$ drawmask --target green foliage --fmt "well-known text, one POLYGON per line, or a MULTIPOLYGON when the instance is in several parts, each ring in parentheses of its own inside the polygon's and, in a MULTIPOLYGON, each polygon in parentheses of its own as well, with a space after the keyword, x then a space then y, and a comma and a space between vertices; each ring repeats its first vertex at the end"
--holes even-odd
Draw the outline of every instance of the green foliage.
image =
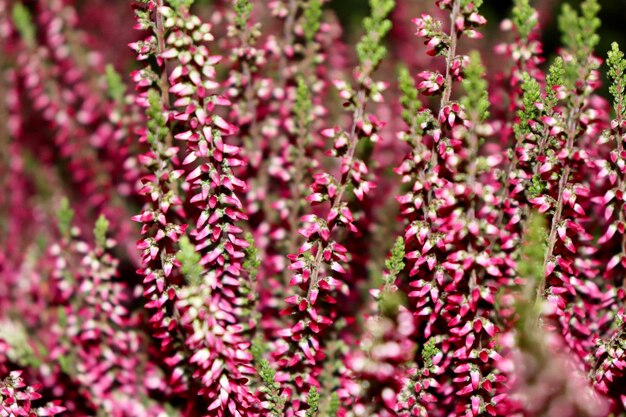
POLYGON ((528 227, 521 246, 520 258, 518 264, 518 273, 520 277, 524 277, 534 282, 540 282, 544 277, 544 259, 546 251, 546 240, 547 232, 546 221, 543 215, 537 212, 532 212, 528 220, 527 227, 528 227))
POLYGON ((309 405, 309 409, 306 412, 306 417, 316 417, 318 413, 319 407, 319 394, 315 386, 311 386, 307 398, 307 404, 309 405))
POLYGON ((273 390, 279 387, 279 384, 275 380, 275 375, 276 371, 272 367, 267 359, 261 358, 259 362, 254 361, 257 367, 257 371, 263 382, 265 386, 273 390))
POLYGON ((552 114, 554 108, 558 102, 557 93, 554 89, 565 84, 565 71, 562 57, 557 57, 552 65, 550 66, 548 74, 546 77, 546 96, 544 100, 544 112, 549 115, 552 114))
POLYGON ((400 306, 405 304, 406 300, 404 293, 395 290, 394 287, 397 275, 404 269, 405 265, 404 259, 405 255, 405 249, 403 237, 398 237, 392 249, 390 258, 385 261, 386 272, 383 276, 384 284, 384 288, 378 300, 378 309, 383 316, 392 317, 396 317, 400 306))
POLYGON ((123 81, 121 76, 115 69, 112 64, 107 64, 105 70, 105 77, 108 89, 108 93, 111 98, 120 104, 123 101, 126 89, 126 87, 123 81))
POLYGON ((371 70, 375 69, 380 63, 386 54, 386 49, 381 43, 383 39, 392 27, 392 23, 387 17, 395 6, 395 0, 370 0, 371 15, 365 18, 363 24, 365 31, 364 35, 359 42, 356 47, 357 54, 361 65, 371 70))
POLYGON ((167 122, 163 113, 161 97, 158 91, 154 89, 148 90, 148 99, 149 105, 147 111, 148 120, 147 125, 148 129, 147 134, 147 141, 153 146, 168 134, 169 130, 167 127, 167 122))
POLYGON ((322 15, 322 0, 309 0, 304 9, 303 15, 304 19, 303 29, 305 38, 309 43, 313 40, 319 29, 322 15))
POLYGON ((389 271, 389 275, 395 277, 404 269, 405 265, 404 260, 405 252, 405 248, 404 241, 402 237, 398 237, 392 249, 391 253, 391 257, 385 261, 385 268, 389 271))
POLYGON ((68 238, 71 236, 71 231, 72 223, 74 216, 75 212, 70 206, 68 198, 62 198, 59 209, 57 212, 58 227, 60 232, 63 237, 68 238))
POLYGON ((32 17, 30 13, 26 7, 21 3, 16 3, 13 8, 12 13, 13 20, 14 24, 22 39, 29 47, 33 47, 35 45, 36 35, 36 30, 33 24, 32 17))
POLYGON ((536 198, 544 192, 546 188, 546 183, 542 180, 541 176, 538 174, 533 176, 529 184, 528 184, 526 193, 527 193, 529 199, 536 198))
MULTIPOLYGON (((402 115, 403 119, 410 129, 410 134, 404 135, 401 139, 413 142, 417 141, 422 134, 426 131, 427 127, 431 125, 434 120, 432 114, 429 110, 422 110, 422 104, 418 95, 418 91, 415 87, 413 78, 406 67, 401 66, 398 70, 398 81, 401 94, 400 101, 403 108, 402 115)), ((412 147, 416 147, 416 143, 412 143, 412 147)))
POLYGON ((340 401, 339 397, 337 393, 332 393, 329 400, 328 413, 327 412, 328 417, 336 417, 339 410, 341 404, 340 401))
POLYGON ((244 269, 252 280, 255 280, 257 275, 259 266, 261 265, 261 261, 258 253, 258 249, 255 245, 254 239, 250 233, 246 233, 245 238, 249 245, 245 250, 245 258, 242 265, 244 269))
POLYGON ((478 51, 471 51, 469 56, 470 60, 464 71, 464 77, 462 85, 467 95, 460 100, 466 111, 471 112, 476 114, 478 121, 483 122, 489 115, 489 110, 488 85, 487 81, 483 78, 485 74, 485 68, 483 65, 478 51))
POLYGON ((4 321, 0 321, 0 339, 6 342, 9 346, 7 353, 8 358, 13 362, 17 363, 21 367, 39 367, 41 364, 41 352, 45 353, 45 348, 38 342, 38 353, 33 347, 33 341, 26 328, 18 321, 15 322, 10 320, 4 321))
POLYGON ((179 10, 181 7, 186 10, 189 10, 193 4, 195 0, 167 0, 168 2, 174 9, 179 10))
POLYGON ((286 397, 279 394, 280 390, 280 384, 275 381, 275 377, 276 371, 272 368, 270 363, 263 357, 265 349, 261 337, 257 337, 252 341, 251 351, 254 361, 254 365, 263 385, 259 390, 266 395, 269 405, 268 411, 270 412, 269 417, 280 417, 286 401, 286 397))
POLYGON ((623 53, 620 49, 618 43, 612 42, 611 49, 608 54, 607 64, 609 68, 608 75, 611 81, 611 85, 609 86, 609 90, 614 99, 614 105, 617 119, 623 119, 626 115, 626 104, 624 98, 624 91, 626 84, 626 61, 623 53))
POLYGON ((67 313, 64 306, 58 306, 57 309, 57 319, 60 327, 62 328, 66 328, 68 324, 68 320, 67 313))
POLYGON ((95 242, 98 248, 102 249, 106 249, 106 237, 110 223, 103 215, 100 215, 95 224, 94 231, 93 230, 95 242))
POLYGON ((517 330, 516 337, 518 346, 524 351, 537 355, 542 355, 545 338, 538 327, 543 303, 543 296, 536 297, 540 284, 544 279, 544 260, 547 249, 547 225, 544 216, 536 211, 529 214, 527 226, 527 231, 521 244, 521 251, 517 269, 518 275, 526 281, 525 287, 515 304, 518 319, 515 324, 517 330))
POLYGON ((424 345, 422 349, 422 358, 424 362, 425 368, 429 368, 433 366, 432 360, 434 356, 435 356, 439 353, 439 349, 436 347, 436 343, 434 338, 430 338, 424 345))
POLYGON ((530 34, 537 24, 537 18, 535 9, 530 6, 529 0, 515 0, 512 12, 512 20, 516 28, 521 39, 527 41, 530 34))
POLYGON ((383 291, 380 297, 378 307, 381 315, 386 317, 393 318, 397 317, 400 306, 407 305, 407 299, 405 293, 400 291, 383 291))
POLYGON ((534 103, 541 102, 541 89, 539 83, 527 73, 524 73, 522 79, 522 87, 523 93, 522 100, 524 108, 518 112, 519 122, 514 127, 514 131, 517 136, 525 136, 531 132, 530 122, 539 116, 539 111, 534 103))
POLYGON ((558 25, 562 35, 562 41, 566 48, 572 52, 578 62, 585 62, 591 54, 598 43, 600 39, 597 31, 601 25, 601 21, 597 16, 600 10, 600 6, 597 0, 585 0, 581 5, 581 12, 580 16, 567 2, 563 5, 561 13, 558 18, 558 25))
POLYGON ((202 266, 200 265, 201 255, 195 250, 195 246, 185 234, 179 241, 180 250, 177 254, 177 258, 181 264, 181 271, 183 274, 192 285, 199 285, 201 282, 203 270, 202 266))
POLYGON ((403 108, 402 116, 405 122, 409 125, 413 123, 415 115, 418 113, 422 105, 419 99, 418 92, 413 79, 409 71, 404 65, 398 68, 398 77, 399 87, 401 94, 400 101, 403 108))
POLYGON ((461 9, 465 9, 467 7, 471 4, 473 7, 472 11, 475 11, 479 9, 482 5, 483 4, 483 0, 461 0, 460 4, 461 8, 461 9))
POLYGON ((297 89, 294 107, 294 114, 296 117, 296 122, 301 129, 307 129, 313 120, 312 112, 313 108, 313 104, 310 90, 303 76, 297 76, 297 89))
POLYGON ((238 30, 243 31, 245 30, 249 20, 253 7, 252 3, 248 0, 236 0, 234 4, 235 18, 234 22, 238 30))

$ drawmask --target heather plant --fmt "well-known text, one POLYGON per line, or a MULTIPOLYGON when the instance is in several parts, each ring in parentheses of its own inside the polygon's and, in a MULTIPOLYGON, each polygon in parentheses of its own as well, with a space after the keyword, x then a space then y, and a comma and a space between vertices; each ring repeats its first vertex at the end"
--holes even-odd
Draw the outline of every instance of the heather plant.
POLYGON ((604 57, 600 0, 586 0, 550 11, 550 2, 514 1, 503 22, 487 21, 494 5, 480 0, 371 0, 358 30, 336 12, 337 3, 324 0, 136 0, 132 1, 0 0, 0 331, 0 416, 317 417, 626 416, 625 333, 626 272, 626 57, 615 41, 604 57), (558 48, 545 40, 551 28, 561 33, 558 48))

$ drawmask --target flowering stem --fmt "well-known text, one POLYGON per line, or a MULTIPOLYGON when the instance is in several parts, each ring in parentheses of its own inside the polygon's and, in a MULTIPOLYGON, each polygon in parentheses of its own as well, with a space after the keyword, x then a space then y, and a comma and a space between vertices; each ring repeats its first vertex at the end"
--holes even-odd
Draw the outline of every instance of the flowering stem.
MULTIPOLYGON (((288 12, 287 17, 284 28, 283 35, 284 37, 283 42, 283 52, 281 55, 281 59, 279 67, 279 74, 284 76, 284 71, 286 67, 288 62, 286 52, 292 45, 294 41, 294 36, 293 38, 295 23, 296 16, 298 9, 298 0, 289 0, 288 12)), ((286 81, 283 76, 281 78, 285 81, 286 81)))
POLYGON ((452 89, 452 81, 451 66, 456 54, 456 50, 458 38, 456 27, 456 22, 460 13, 460 0, 455 0, 453 6, 452 12, 450 16, 451 25, 450 32, 450 42, 446 62, 446 66, 445 89, 442 95, 440 106, 442 110, 449 102, 452 89))
MULTIPOLYGON (((165 69, 165 63, 159 55, 165 51, 165 31, 163 23, 163 17, 159 10, 163 5, 164 7, 163 0, 158 0, 158 6, 155 10, 156 16, 156 22, 155 35, 156 35, 158 44, 157 61, 162 61, 163 68, 161 72, 160 79, 161 99, 166 110, 170 111, 169 86, 167 72, 165 69)), ((172 136, 171 131, 167 134, 166 141, 166 145, 168 148, 172 146, 172 136)))
POLYGON ((294 168, 295 177, 291 183, 291 207, 289 215, 289 219, 290 235, 287 253, 295 253, 297 249, 297 245, 299 233, 298 232, 299 217, 301 209, 301 204, 304 194, 302 187, 304 180, 304 172, 306 164, 306 157, 305 152, 306 138, 309 129, 301 127, 296 141, 296 151, 297 153, 294 168))
MULTIPOLYGON (((357 93, 356 98, 356 107, 353 113, 353 120, 350 132, 349 141, 349 146, 346 157, 347 163, 343 162, 349 168, 342 177, 342 181, 332 205, 331 211, 339 209, 342 203, 345 191, 349 183, 348 179, 351 173, 356 149, 359 141, 356 132, 358 122, 363 118, 365 103, 365 92, 362 86, 357 93)), ((315 260, 312 268, 311 281, 307 293, 307 301, 311 301, 310 296, 313 290, 317 289, 319 282, 319 274, 323 259, 322 255, 325 249, 322 243, 319 242, 315 260)), ((332 231, 334 225, 329 225, 329 229, 332 231)), ((366 70, 368 76, 371 71, 366 70)))
MULTIPOLYGON (((559 182, 559 191, 554 215, 552 219, 550 231, 548 239, 548 247, 544 259, 544 270, 545 272, 549 259, 552 257, 556 243, 558 226, 561 221, 564 202, 563 195, 567 184, 571 169, 568 164, 564 169, 563 174, 559 182)), ((566 147, 568 154, 572 151, 576 134, 577 121, 585 100, 581 100, 575 105, 575 109, 571 113, 568 120, 569 132, 566 147)), ((546 285, 546 277, 545 273, 537 285, 536 303, 540 303, 543 299, 546 285)))

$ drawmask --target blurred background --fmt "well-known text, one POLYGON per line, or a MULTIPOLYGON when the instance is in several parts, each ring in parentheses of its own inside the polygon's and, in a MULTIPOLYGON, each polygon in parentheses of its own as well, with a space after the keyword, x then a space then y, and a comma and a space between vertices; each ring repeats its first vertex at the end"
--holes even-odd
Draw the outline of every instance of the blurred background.
MULTIPOLYGON (((104 53, 109 62, 115 62, 122 71, 132 69, 134 57, 130 49, 124 47, 127 43, 133 41, 136 35, 132 30, 132 13, 130 9, 131 0, 76 0, 76 4, 81 11, 81 15, 91 17, 86 19, 82 29, 95 34, 94 48, 104 53), (116 9, 116 13, 102 13, 103 7, 116 9)), ((391 53, 419 71, 427 63, 423 56, 424 50, 419 39, 411 35, 415 30, 410 20, 424 12, 433 12, 434 0, 397 0, 397 8, 392 18, 394 22, 394 29, 388 39, 391 53)), ((499 29, 499 24, 510 15, 514 0, 485 0, 480 11, 488 20, 488 26, 482 30, 485 36, 484 41, 478 43, 463 41, 460 50, 465 53, 467 48, 479 47, 489 71, 502 71, 502 59, 489 51, 498 43, 510 40, 511 34, 503 34, 499 29)), ((622 47, 626 47, 626 0, 599 0, 601 7, 600 17, 603 23, 600 31, 601 41, 596 54, 604 59, 612 41, 618 42, 622 47)), ((582 0, 531 0, 532 6, 539 10, 544 44, 544 56, 551 61, 560 43, 560 36, 557 25, 557 17, 564 3, 568 3, 577 10, 582 0)), ((330 0, 326 12, 333 15, 342 23, 343 30, 342 37, 347 44, 353 44, 361 33, 361 21, 369 12, 368 0, 330 0)), ((232 0, 195 0, 196 13, 207 19, 215 19, 215 15, 231 7, 232 0)), ((255 5, 255 16, 265 14, 264 25, 264 32, 278 31, 280 23, 268 16, 269 10, 267 5, 270 0, 252 0, 255 5), (267 27, 275 22, 275 28, 267 27)), ((603 89, 606 94, 606 82, 603 89)), ((30 0, 23 0, 28 4, 30 0)))
MULTIPOLYGON (((600 15, 602 22, 600 51, 604 54, 610 47, 610 42, 615 41, 626 47, 626 0, 598 0, 602 8, 600 15)), ((553 52, 558 45, 559 35, 555 18, 564 3, 568 3, 577 9, 582 0, 531 0, 531 5, 545 13, 550 13, 550 16, 542 16, 548 24, 544 29, 545 48, 548 53, 553 52)), ((335 10, 347 30, 356 32, 359 28, 361 19, 369 13, 368 0, 331 0, 330 7, 335 10)), ((485 0, 480 11, 488 20, 490 29, 497 28, 498 23, 509 16, 513 5, 513 0, 485 0)), ((409 0, 402 3, 434 3, 417 0, 409 0)))

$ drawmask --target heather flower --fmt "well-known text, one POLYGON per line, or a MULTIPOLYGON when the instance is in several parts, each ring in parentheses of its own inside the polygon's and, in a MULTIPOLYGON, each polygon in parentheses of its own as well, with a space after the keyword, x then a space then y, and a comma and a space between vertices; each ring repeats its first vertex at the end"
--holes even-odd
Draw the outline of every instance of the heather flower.
POLYGON ((49 402, 41 406, 31 404, 42 398, 41 394, 37 392, 37 386, 28 386, 21 377, 22 371, 13 371, 4 377, 0 384, 0 416, 51 416, 58 415, 66 409, 60 405, 60 402, 49 402))
POLYGON ((140 0, 133 2, 134 17, 101 0, 77 4, 60 0, 0 0, 0 163, 0 415, 223 416, 317 417, 326 416, 617 416, 625 413, 623 274, 626 264, 623 210, 624 58, 617 45, 612 46, 605 67, 594 52, 599 44, 598 1, 584 0, 577 9, 566 5, 554 19, 561 32, 561 46, 546 66, 542 43, 553 16, 550 4, 515 0, 509 17, 481 40, 490 6, 479 0, 372 0, 363 35, 355 44, 339 8, 327 0, 230 1, 140 0), (612 103, 601 96, 602 72, 607 72, 612 103), (132 67, 129 89, 121 69, 132 67))
POLYGON ((608 179, 609 187, 603 195, 595 197, 594 201, 601 207, 606 226, 604 234, 597 240, 604 248, 615 247, 603 275, 608 279, 602 299, 602 321, 610 325, 604 334, 600 333, 594 347, 591 375, 598 390, 602 393, 607 394, 614 390, 623 376, 623 350, 621 345, 623 338, 623 308, 620 300, 624 298, 624 291, 620 274, 616 272, 623 268, 622 262, 625 243, 622 215, 623 209, 620 200, 623 171, 623 165, 620 160, 623 147, 624 87, 624 72, 626 61, 617 44, 613 43, 608 55, 609 76, 612 82, 609 88, 614 100, 615 115, 610 125, 610 129, 603 132, 599 140, 601 144, 610 143, 612 148, 608 159, 600 159, 595 163, 604 171, 601 176, 608 179))
POLYGON ((238 196, 247 189, 245 183, 237 177, 234 170, 245 165, 240 148, 227 142, 227 138, 238 130, 217 113, 217 106, 228 106, 231 102, 216 91, 220 84, 215 80, 216 72, 215 65, 221 61, 221 56, 210 55, 206 43, 213 39, 209 25, 201 22, 183 3, 174 8, 162 6, 157 11, 164 17, 165 51, 159 56, 178 60, 177 65, 168 75, 169 90, 174 96, 172 119, 178 121, 181 131, 173 137, 185 142, 182 165, 185 170, 184 185, 188 198, 187 203, 194 207, 187 209, 193 225, 189 234, 194 240, 195 250, 200 256, 196 262, 204 269, 195 273, 195 279, 178 290, 178 299, 174 306, 178 314, 185 344, 190 354, 187 366, 193 370, 192 378, 197 381, 198 393, 206 403, 207 415, 252 415, 258 401, 247 388, 247 378, 255 372, 250 363, 252 356, 249 350, 250 342, 243 337, 255 324, 250 320, 245 321, 243 287, 247 278, 243 263, 248 242, 242 238, 242 229, 236 225, 247 218, 238 196))
POLYGON ((511 400, 518 405, 512 406, 513 415, 548 416, 554 415, 573 416, 604 416, 608 408, 606 402, 593 391, 576 365, 571 352, 565 352, 562 340, 558 334, 549 332, 541 328, 541 320, 544 300, 533 300, 536 287, 544 278, 544 267, 541 262, 544 256, 546 248, 545 236, 547 232, 544 218, 539 214, 533 213, 528 220, 529 230, 522 245, 522 253, 519 261, 518 272, 526 281, 518 298, 515 302, 517 317, 514 331, 501 337, 503 345, 510 350, 507 358, 502 360, 500 365, 510 376, 511 400))
POLYGON ((298 374, 294 379, 298 393, 304 393, 312 386, 319 386, 318 377, 321 363, 325 356, 322 336, 331 328, 336 318, 336 306, 338 293, 348 293, 348 287, 341 277, 348 274, 344 266, 348 260, 346 247, 336 240, 336 234, 339 229, 345 229, 350 233, 356 233, 355 218, 347 203, 349 185, 358 200, 362 200, 372 187, 365 162, 359 159, 356 150, 358 142, 375 138, 377 130, 384 124, 364 111, 368 100, 377 100, 382 87, 372 80, 371 75, 383 58, 385 51, 380 42, 391 26, 386 17, 394 5, 393 1, 372 1, 372 16, 364 21, 366 33, 357 47, 360 65, 355 72, 357 79, 357 89, 353 90, 347 83, 339 82, 340 95, 348 104, 353 113, 351 130, 345 131, 339 127, 324 130, 321 134, 335 143, 330 153, 339 163, 339 177, 327 172, 315 173, 308 200, 313 205, 325 204, 329 207, 324 215, 310 214, 302 217, 304 223, 299 233, 306 239, 296 253, 288 256, 292 262, 288 269, 295 271, 290 283, 296 293, 285 299, 289 306, 282 314, 292 316, 293 325, 280 331, 279 335, 290 341, 293 350, 289 351, 289 344, 279 347, 278 354, 290 356, 280 358, 278 365, 285 370, 298 369, 298 374))

